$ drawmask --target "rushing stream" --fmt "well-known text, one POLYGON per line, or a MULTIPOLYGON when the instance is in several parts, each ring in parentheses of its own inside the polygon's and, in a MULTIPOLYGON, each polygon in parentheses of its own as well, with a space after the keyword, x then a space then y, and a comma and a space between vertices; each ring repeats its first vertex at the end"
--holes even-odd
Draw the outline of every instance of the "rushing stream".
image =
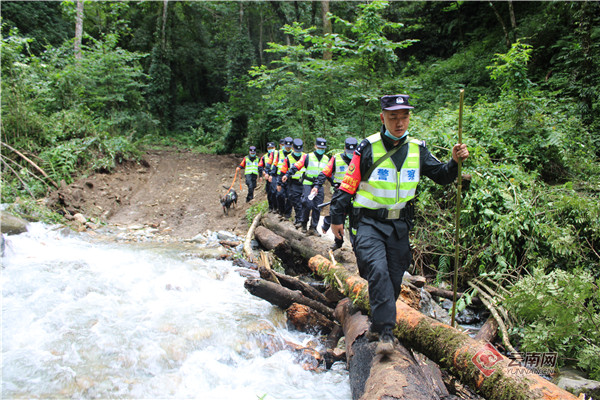
POLYGON ((206 260, 190 257, 177 248, 129 245, 97 240, 84 235, 64 235, 44 224, 31 224, 27 233, 9 237, 2 263, 2 398, 121 398, 272 399, 351 399, 346 365, 336 363, 330 371, 314 372, 304 370, 297 354, 284 345, 285 341, 303 345, 316 340, 314 336, 286 330, 284 313, 270 304, 249 294, 243 286, 244 280, 229 261, 206 260))

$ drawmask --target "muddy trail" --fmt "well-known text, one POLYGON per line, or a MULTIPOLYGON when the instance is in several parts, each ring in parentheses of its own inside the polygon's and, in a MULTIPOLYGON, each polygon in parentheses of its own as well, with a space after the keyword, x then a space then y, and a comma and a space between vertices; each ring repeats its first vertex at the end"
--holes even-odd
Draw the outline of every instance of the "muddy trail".
POLYGON ((88 220, 100 225, 104 224, 123 227, 152 228, 157 234, 179 239, 186 239, 207 231, 225 230, 241 236, 247 232, 246 211, 252 204, 265 200, 264 180, 260 180, 253 200, 249 203, 245 202, 247 191, 243 175, 237 177, 233 188, 238 192, 239 200, 236 206, 225 216, 219 200, 231 185, 235 175, 235 169, 244 155, 211 155, 194 153, 188 150, 165 149, 146 151, 140 163, 126 163, 119 166, 111 173, 95 173, 68 185, 63 184, 46 199, 53 209, 62 211, 69 218, 79 213, 88 220))

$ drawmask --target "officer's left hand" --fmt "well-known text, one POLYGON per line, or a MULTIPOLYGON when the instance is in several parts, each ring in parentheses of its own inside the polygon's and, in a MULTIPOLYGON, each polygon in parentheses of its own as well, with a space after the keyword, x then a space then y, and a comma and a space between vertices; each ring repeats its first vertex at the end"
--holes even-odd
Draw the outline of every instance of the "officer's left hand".
POLYGON ((455 144, 452 150, 452 157, 458 164, 459 158, 463 161, 467 159, 469 155, 469 152, 467 148, 466 144, 455 144))

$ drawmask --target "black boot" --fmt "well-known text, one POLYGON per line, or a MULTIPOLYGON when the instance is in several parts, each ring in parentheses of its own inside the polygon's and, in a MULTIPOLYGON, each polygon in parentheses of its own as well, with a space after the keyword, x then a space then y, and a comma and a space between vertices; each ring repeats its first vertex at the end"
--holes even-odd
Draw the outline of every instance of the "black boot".
POLYGON ((392 354, 394 350, 394 338, 392 328, 386 326, 380 334, 379 342, 376 348, 376 353, 384 356, 388 356, 392 354))

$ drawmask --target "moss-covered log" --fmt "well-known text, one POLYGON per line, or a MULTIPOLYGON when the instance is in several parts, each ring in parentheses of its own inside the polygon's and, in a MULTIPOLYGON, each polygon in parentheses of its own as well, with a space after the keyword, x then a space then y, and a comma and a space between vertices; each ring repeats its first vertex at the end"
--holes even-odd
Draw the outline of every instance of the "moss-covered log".
MULTIPOLYGON (((461 379, 461 381, 476 389, 489 400, 531 399, 560 400, 577 398, 536 374, 521 366, 512 366, 513 362, 503 356, 489 344, 474 339, 452 327, 434 320, 411 308, 400 300, 396 304, 397 314, 397 327, 394 333, 405 344, 420 352, 461 379)), ((309 260, 309 267, 316 273, 326 278, 328 282, 336 286, 354 301, 355 305, 365 310, 369 310, 367 281, 350 273, 342 267, 334 266, 326 257, 316 256, 309 260)))

